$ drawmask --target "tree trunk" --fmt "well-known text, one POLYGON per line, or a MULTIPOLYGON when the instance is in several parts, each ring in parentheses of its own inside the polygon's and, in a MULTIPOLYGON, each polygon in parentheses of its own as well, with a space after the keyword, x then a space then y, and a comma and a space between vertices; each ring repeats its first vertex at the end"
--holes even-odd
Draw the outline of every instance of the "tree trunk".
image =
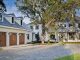
POLYGON ((43 40, 41 40, 41 43, 44 44, 45 40, 45 29, 46 31, 45 27, 45 23, 43 21, 42 26, 42 32, 43 40))

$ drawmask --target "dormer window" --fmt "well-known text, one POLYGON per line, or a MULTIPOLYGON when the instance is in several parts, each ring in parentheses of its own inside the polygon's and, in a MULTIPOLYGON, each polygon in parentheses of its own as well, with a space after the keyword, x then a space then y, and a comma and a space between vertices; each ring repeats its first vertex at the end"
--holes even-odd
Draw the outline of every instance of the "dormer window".
POLYGON ((21 26, 22 24, 22 19, 21 21, 21 26))
POLYGON ((80 28, 80 22, 78 25, 78 28, 80 28))
POLYGON ((33 26, 30 26, 30 29, 33 30, 33 26))
POLYGON ((12 23, 14 23, 14 17, 12 17, 12 23))
POLYGON ((0 21, 2 21, 2 15, 0 13, 0 21))

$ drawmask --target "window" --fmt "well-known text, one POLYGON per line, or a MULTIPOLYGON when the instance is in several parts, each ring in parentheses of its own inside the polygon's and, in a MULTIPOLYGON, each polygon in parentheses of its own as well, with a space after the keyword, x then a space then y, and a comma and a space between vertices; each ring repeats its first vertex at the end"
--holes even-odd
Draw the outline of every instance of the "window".
POLYGON ((0 21, 2 21, 2 15, 0 13, 0 21))
POLYGON ((39 26, 37 24, 36 29, 39 29, 39 26))
POLYGON ((69 27, 74 26, 71 24, 69 24, 69 27))
POLYGON ((80 28, 80 22, 78 25, 78 28, 80 28))
POLYGON ((22 24, 22 19, 21 21, 21 26, 22 24))
POLYGON ((14 23, 14 17, 12 17, 12 23, 14 23))
POLYGON ((69 39, 71 40, 75 40, 75 33, 69 33, 69 39))
POLYGON ((29 41, 29 34, 27 34, 27 38, 29 41))
POLYGON ((29 26, 31 27, 29 28, 33 30, 33 26, 29 26))
POLYGON ((55 35, 53 34, 51 34, 50 37, 50 39, 55 39, 55 35))
POLYGON ((66 24, 64 24, 64 27, 66 27, 66 24))

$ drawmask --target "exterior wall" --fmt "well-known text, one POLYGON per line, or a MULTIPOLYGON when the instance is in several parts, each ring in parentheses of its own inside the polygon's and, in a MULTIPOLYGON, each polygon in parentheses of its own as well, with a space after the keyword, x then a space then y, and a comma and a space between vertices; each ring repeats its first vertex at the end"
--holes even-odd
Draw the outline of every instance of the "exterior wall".
POLYGON ((36 29, 36 25, 33 25, 33 34, 34 32, 33 37, 33 41, 36 41, 35 34, 39 33, 39 36, 41 36, 42 32, 42 26, 43 25, 39 24, 38 23, 39 29, 36 29))
POLYGON ((78 34, 78 37, 80 33, 76 33, 75 31, 75 36, 74 37, 75 39, 74 40, 70 39, 69 38, 69 34, 68 33, 64 33, 68 35, 64 36, 68 39, 67 40, 63 39, 64 42, 80 42, 79 36, 78 38, 76 34, 78 34))
POLYGON ((39 36, 41 36, 42 32, 42 24, 38 24, 39 28, 40 29, 36 29, 36 25, 34 24, 29 24, 29 26, 28 24, 26 28, 30 29, 29 30, 29 33, 27 30, 27 34, 29 34, 30 35, 28 41, 29 42, 36 41, 35 34, 39 33, 39 36), (33 29, 30 28, 30 26, 33 26, 33 29))
POLYGON ((21 20, 19 20, 15 19, 15 22, 19 24, 20 26, 21 24, 21 20))
POLYGON ((14 19, 16 23, 19 23, 17 24, 21 25, 21 20, 23 20, 23 18, 21 17, 15 17, 14 19))
POLYGON ((8 22, 12 24, 12 16, 14 18, 14 22, 19 23, 17 24, 21 25, 21 20, 23 20, 23 18, 21 17, 15 17, 14 14, 10 15, 6 14, 1 15, 6 18, 5 19, 8 21, 8 22))
POLYGON ((19 45, 19 33, 23 33, 25 35, 24 39, 24 41, 25 39, 24 44, 27 44, 27 39, 25 38, 27 38, 26 34, 26 30, 20 29, 15 28, 17 29, 14 28, 9 28, 11 27, 7 28, 9 27, 4 27, 0 26, 0 32, 6 32, 6 46, 14 45, 14 44, 11 43, 10 45, 10 40, 11 38, 12 40, 15 36, 16 39, 17 40, 15 45, 18 45, 19 45), (16 38, 15 35, 13 36, 11 37, 13 38, 10 37, 10 33, 16 33, 16 38))
POLYGON ((12 17, 4 17, 6 18, 8 22, 12 24, 12 17))
POLYGON ((26 39, 27 38, 27 43, 29 43, 32 42, 33 39, 32 39, 32 32, 29 32, 29 30, 26 35, 27 35, 26 39), (29 35, 29 37, 28 36, 29 35), (28 39, 29 38, 29 39, 28 39))
MULTIPOLYGON (((55 33, 55 38, 59 42, 60 40, 63 40, 64 42, 80 42, 80 40, 76 38, 76 35, 75 35, 75 40, 71 40, 69 39, 69 35, 67 34, 68 32, 76 32, 75 29, 77 29, 80 30, 78 27, 78 23, 75 23, 75 27, 74 27, 75 29, 71 28, 71 27, 69 27, 70 22, 58 22, 59 24, 63 24, 63 26, 66 25, 63 30, 60 29, 56 32, 52 30, 50 30, 50 28, 49 29, 50 31, 49 32, 54 32, 55 33), (64 33, 64 36, 63 39, 60 39, 60 35, 61 35, 60 33, 62 33, 63 34, 64 33), (67 39, 68 41, 64 40, 67 39), (60 32, 60 33, 59 32, 60 32)), ((33 26, 33 30, 30 30, 30 31, 33 31, 29 33, 30 34, 30 37, 31 39, 29 40, 29 43, 30 41, 36 41, 35 34, 37 34, 39 32, 39 35, 41 35, 42 34, 42 25, 41 24, 38 24, 39 25, 39 29, 36 30, 35 27, 36 27, 36 25, 33 25, 31 24, 29 25, 29 27, 31 26, 33 26), (34 36, 32 37, 32 35, 34 36)), ((50 34, 48 32, 46 32, 45 41, 47 41, 50 40, 50 34)), ((79 34, 79 32, 77 32, 79 34)), ((30 28, 29 28, 30 29, 30 28)))

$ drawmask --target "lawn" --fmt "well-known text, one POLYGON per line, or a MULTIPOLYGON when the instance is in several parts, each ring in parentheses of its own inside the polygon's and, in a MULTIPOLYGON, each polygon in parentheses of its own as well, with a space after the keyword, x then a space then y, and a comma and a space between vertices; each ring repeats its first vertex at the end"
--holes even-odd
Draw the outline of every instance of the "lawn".
POLYGON ((2 51, 2 48, 0 46, 0 51, 2 51))
POLYGON ((55 59, 56 60, 80 60, 80 54, 75 54, 67 56, 66 56, 55 59))

